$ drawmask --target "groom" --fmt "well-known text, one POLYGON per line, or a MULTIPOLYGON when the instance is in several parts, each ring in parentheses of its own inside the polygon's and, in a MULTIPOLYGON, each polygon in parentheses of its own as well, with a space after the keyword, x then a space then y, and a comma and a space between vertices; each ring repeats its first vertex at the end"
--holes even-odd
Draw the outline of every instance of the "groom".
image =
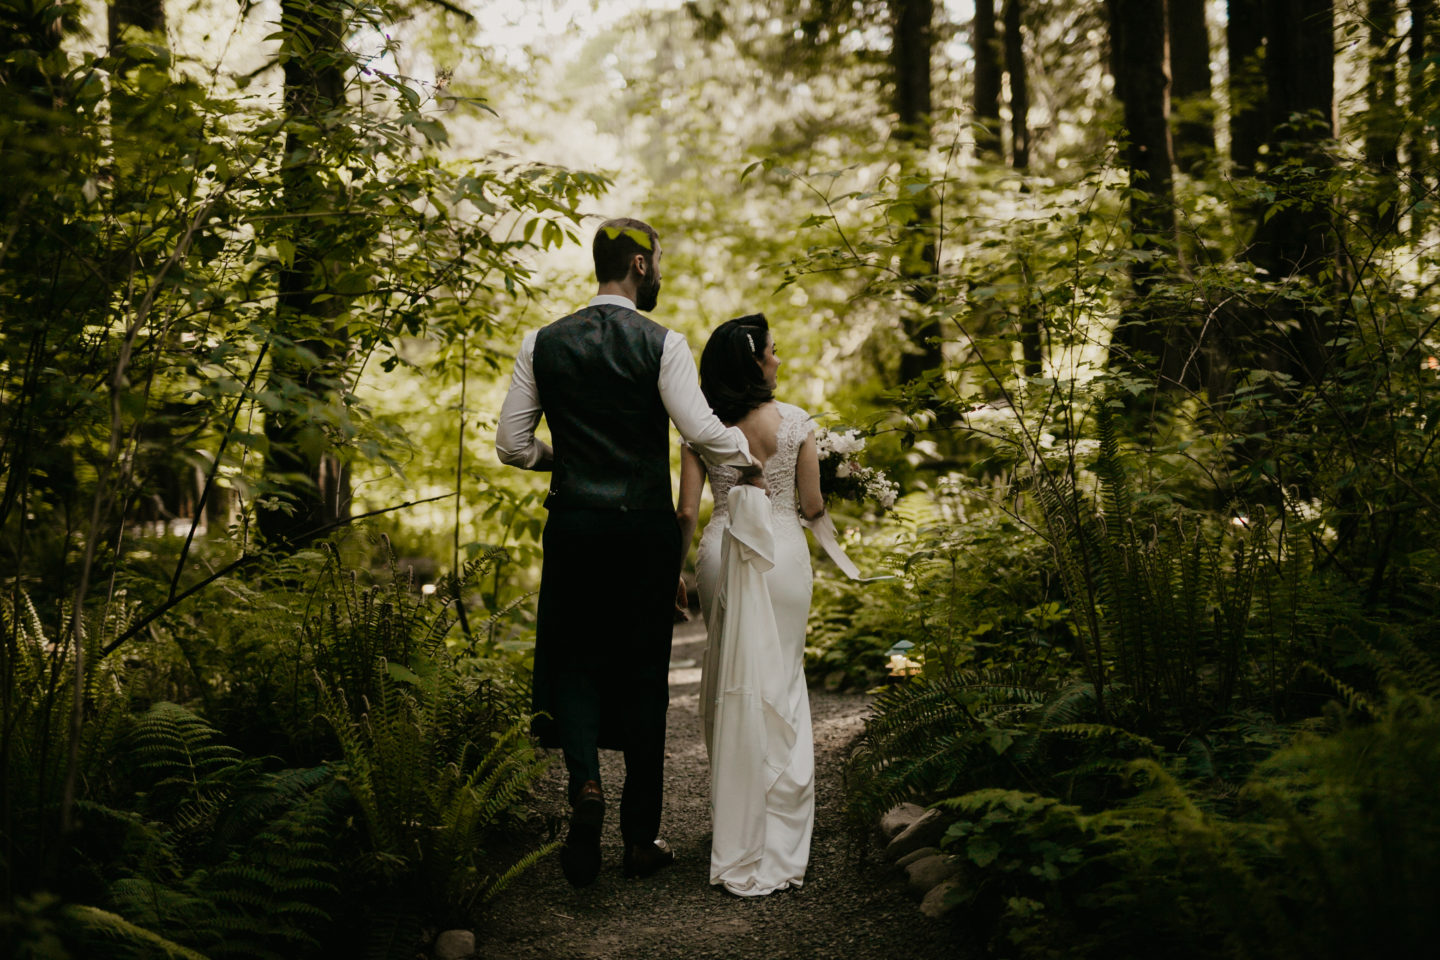
POLYGON ((661 247, 656 231, 643 221, 626 218, 601 223, 592 243, 598 293, 580 310, 524 337, 499 420, 495 447, 504 464, 550 472, 534 667, 535 731, 542 745, 562 748, 568 772, 572 819, 560 860, 566 877, 575 887, 593 883, 600 869, 600 837, 605 809, 598 748, 623 750, 626 771, 620 807, 624 876, 648 876, 675 859, 659 832, 674 593, 682 554, 671 494, 669 423, 709 462, 739 466, 752 478, 760 472, 741 431, 718 421, 698 388, 695 363, 685 338, 641 315, 656 307, 660 288, 661 247), (554 448, 534 437, 542 413, 548 424, 554 448))

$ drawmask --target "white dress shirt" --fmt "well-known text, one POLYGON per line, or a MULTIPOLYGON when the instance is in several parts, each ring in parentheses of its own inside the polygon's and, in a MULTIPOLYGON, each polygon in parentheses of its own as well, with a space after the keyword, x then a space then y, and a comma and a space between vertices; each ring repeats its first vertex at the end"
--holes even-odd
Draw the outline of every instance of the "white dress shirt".
MULTIPOLYGON (((663 406, 684 439, 707 461, 713 464, 743 467, 755 465, 744 434, 738 427, 726 427, 714 414, 699 388, 695 363, 684 335, 668 330, 663 345, 658 384, 663 406)), ((500 412, 496 438, 496 452, 503 463, 525 469, 547 471, 553 468, 553 453, 549 445, 535 438, 535 429, 543 412, 534 376, 533 355, 537 330, 526 333, 516 360, 510 386, 500 412)), ((619 295, 598 295, 588 305, 615 305, 635 310, 634 302, 619 295)))

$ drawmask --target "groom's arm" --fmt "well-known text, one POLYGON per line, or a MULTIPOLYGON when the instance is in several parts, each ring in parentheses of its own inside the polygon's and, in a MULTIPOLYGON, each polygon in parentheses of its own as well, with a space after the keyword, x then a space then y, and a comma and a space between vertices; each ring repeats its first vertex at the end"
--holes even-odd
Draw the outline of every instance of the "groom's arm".
POLYGON ((503 463, 529 470, 547 471, 552 469, 553 455, 550 446, 535 438, 535 429, 543 412, 533 372, 533 356, 536 333, 532 332, 525 336, 515 364, 510 386, 500 412, 495 443, 498 457, 503 463))
POLYGON ((742 474, 759 470, 761 464, 751 455, 746 437, 738 427, 726 427, 713 412, 698 385, 698 376, 694 360, 684 336, 674 331, 669 331, 664 342, 659 379, 660 392, 665 409, 683 437, 705 461, 719 465, 729 465, 742 468, 742 474))

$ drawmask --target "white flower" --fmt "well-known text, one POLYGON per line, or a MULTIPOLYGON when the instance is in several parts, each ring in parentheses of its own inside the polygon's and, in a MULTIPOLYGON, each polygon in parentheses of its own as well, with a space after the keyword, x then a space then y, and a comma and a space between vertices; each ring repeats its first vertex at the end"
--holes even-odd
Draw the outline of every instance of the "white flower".
POLYGON ((836 474, 837 478, 846 478, 850 476, 851 472, 851 466, 849 461, 843 461, 836 467, 836 474))

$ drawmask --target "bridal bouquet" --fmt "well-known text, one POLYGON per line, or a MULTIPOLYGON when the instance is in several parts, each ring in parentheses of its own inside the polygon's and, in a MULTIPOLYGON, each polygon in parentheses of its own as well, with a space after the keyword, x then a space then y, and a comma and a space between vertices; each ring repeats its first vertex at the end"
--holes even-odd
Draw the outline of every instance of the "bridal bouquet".
POLYGON ((826 500, 836 497, 860 503, 872 500, 881 512, 893 506, 899 494, 899 485, 891 482, 882 471, 863 465, 856 457, 865 449, 866 441, 857 429, 833 430, 817 426, 815 433, 820 472, 821 491, 826 500))

